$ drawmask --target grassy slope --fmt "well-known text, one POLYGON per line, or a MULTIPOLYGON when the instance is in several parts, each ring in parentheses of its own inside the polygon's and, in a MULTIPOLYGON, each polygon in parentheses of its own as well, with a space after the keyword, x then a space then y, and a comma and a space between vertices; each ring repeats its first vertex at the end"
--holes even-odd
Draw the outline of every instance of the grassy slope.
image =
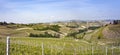
MULTIPOLYGON (((73 39, 63 39, 47 38, 36 38, 22 37, 23 38, 19 37, 21 38, 16 37, 18 38, 14 37, 13 39, 13 37, 9 40, 11 40, 10 51, 10 55, 41 55, 42 53, 42 49, 41 47, 43 42, 44 54, 47 55, 75 55, 73 54, 80 55, 91 55, 92 51, 91 53, 91 49, 92 49, 90 44, 87 43, 82 40, 79 40, 77 41, 73 39)), ((93 44, 94 50, 94 55, 99 55, 97 54, 104 55, 105 55, 105 47, 103 46, 99 46, 95 45, 95 47, 93 44)), ((0 48, 1 46, 0 50, 1 48, 0 53, 0 55, 5 55, 5 51, 1 51, 4 50, 5 50, 5 44, 4 42, 0 42, 0 48)), ((120 49, 119 51, 117 48, 113 50, 117 50, 113 53, 119 54, 120 52, 119 53, 120 49)), ((111 48, 109 48, 108 53, 109 54, 111 54, 111 48)))
POLYGON ((100 42, 100 44, 109 43, 118 42, 119 44, 120 40, 119 42, 120 38, 120 24, 116 25, 110 25, 103 27, 100 28, 94 31, 93 33, 89 34, 89 37, 91 37, 89 41, 89 39, 88 40, 86 36, 86 38, 89 42, 90 41, 95 42, 99 44, 100 42))
POLYGON ((36 33, 34 34, 42 33, 42 32, 31 29, 33 28, 28 27, 16 28, 9 28, 6 26, 0 26, 0 37, 4 37, 8 36, 15 37, 19 37, 23 36, 24 37, 28 37, 30 33, 36 33))
MULTIPOLYGON (((25 28, 23 27, 23 28, 16 28, 16 29, 8 28, 6 26, 0 26, 0 29, 1 31, 0 31, 0 37, 2 37, 2 36, 13 36, 13 37, 21 37, 21 36, 27 37, 30 33, 35 33, 36 34, 42 33, 46 31, 37 31, 37 30, 34 30, 31 28, 28 27, 27 28, 25 27, 25 28), (28 28, 28 29, 27 29, 28 28)), ((120 25, 110 25, 106 27, 102 27, 102 28, 93 31, 93 32, 90 33, 86 33, 86 35, 83 37, 85 40, 95 40, 96 39, 97 40, 98 39, 104 38, 103 36, 104 36, 106 37, 105 34, 103 35, 103 32, 106 32, 102 30, 107 30, 107 31, 111 31, 117 34, 117 36, 120 36, 118 35, 120 32, 119 30, 120 30, 119 26, 120 27, 120 25), (109 29, 109 30, 106 29, 109 29)), ((66 35, 67 33, 76 31, 77 29, 74 29, 73 30, 67 27, 63 26, 60 28, 60 31, 62 34, 66 35)), ((42 25, 35 25, 35 26, 31 26, 35 28, 35 27, 41 27, 41 28, 45 26, 47 26, 42 24, 42 25)), ((81 36, 82 34, 78 35, 78 36, 81 36)), ((107 35, 108 36, 109 34, 107 35)), ((47 31, 47 30, 46 30, 47 31)), ((52 31, 52 30, 51 30, 52 31)))
POLYGON ((104 36, 106 39, 107 40, 114 42, 118 42, 119 44, 120 40, 119 42, 120 38, 120 24, 116 25, 111 25, 107 26, 103 32, 104 36))
MULTIPOLYGON (((75 47, 77 51, 78 49, 79 51, 79 46, 81 48, 86 47, 90 47, 89 44, 86 43, 81 40, 82 41, 78 40, 80 41, 76 41, 73 39, 63 39, 49 38, 33 38, 21 37, 23 38, 19 37, 20 38, 17 37, 13 38, 13 37, 9 40, 11 40, 10 44, 11 42, 10 49, 10 54, 13 55, 22 55, 20 54, 25 55, 23 54, 28 55, 41 55, 42 53, 41 46, 43 42, 44 48, 44 53, 47 55, 56 55, 61 54, 59 55, 63 54, 67 55, 75 53, 74 52, 75 47), (52 53, 51 51, 52 49, 52 53)), ((3 49, 4 47, 4 50, 5 50, 5 44, 3 41, 1 44, 0 42, 0 47, 3 47, 3 48, 0 49, 3 49)), ((5 51, 1 52, 0 50, 1 54, 5 55, 5 51)), ((75 52, 80 54, 80 52, 78 51, 75 52)), ((89 49, 88 51, 90 51, 89 49)))
MULTIPOLYGON (((40 55, 41 53, 41 44, 44 43, 44 45, 45 51, 44 49, 45 54, 50 55, 70 55, 74 53, 76 52, 74 51, 76 49, 77 50, 76 53, 79 55, 86 55, 91 54, 91 45, 85 41, 83 40, 68 39, 64 39, 48 38, 31 38, 27 37, 29 38, 24 37, 26 38, 22 37, 21 39, 21 36, 26 36, 28 31, 28 33, 40 33, 40 31, 37 31, 30 29, 19 30, 7 28, 4 26, 0 26, 0 30, 4 31, 2 32, 0 32, 0 36, 2 34, 3 36, 7 36, 9 34, 13 34, 10 36, 16 36, 19 38, 11 38, 11 45, 10 54, 13 55, 40 55)), ((119 26, 115 25, 116 26, 110 25, 111 26, 103 27, 101 28, 94 31, 95 32, 87 33, 91 35, 90 37, 88 34, 89 38, 87 37, 84 38, 88 38, 86 39, 92 41, 96 42, 101 41, 107 40, 103 38, 107 37, 103 35, 106 35, 102 32, 105 32, 102 30, 106 30, 106 28, 110 28, 108 29, 114 32, 119 32, 120 29, 119 28, 120 26, 118 25, 119 26)), ((5 50, 5 42, 4 44, 5 39, 0 39, 0 55, 5 55, 5 51, 1 51, 4 50, 5 50)), ((96 53, 101 52, 104 50, 104 47, 99 47, 101 48, 96 48, 96 52, 95 50, 96 53), (98 49, 100 50, 97 50, 98 49)), ((98 54, 103 55, 105 54, 101 54, 100 53, 98 54)), ((62 30, 65 31, 65 30, 66 29, 62 30)))

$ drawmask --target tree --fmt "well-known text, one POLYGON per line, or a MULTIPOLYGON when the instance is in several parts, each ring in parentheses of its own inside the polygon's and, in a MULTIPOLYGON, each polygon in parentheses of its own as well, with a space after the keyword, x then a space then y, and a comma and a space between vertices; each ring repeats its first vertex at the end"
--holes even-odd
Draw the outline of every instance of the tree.
POLYGON ((120 24, 120 20, 113 20, 113 24, 120 24))
POLYGON ((5 22, 0 22, 0 25, 7 25, 8 23, 4 21, 5 22))

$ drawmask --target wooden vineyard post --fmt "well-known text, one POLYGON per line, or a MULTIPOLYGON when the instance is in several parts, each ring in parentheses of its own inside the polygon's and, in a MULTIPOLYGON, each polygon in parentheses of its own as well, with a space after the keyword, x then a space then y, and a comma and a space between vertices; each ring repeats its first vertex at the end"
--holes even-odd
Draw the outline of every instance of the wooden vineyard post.
POLYGON ((108 47, 106 47, 106 55, 107 55, 108 49, 108 47))
POLYGON ((42 48, 42 55, 44 55, 44 47, 43 42, 41 46, 42 48))
POLYGON ((114 50, 114 47, 112 45, 112 55, 114 55, 114 51, 113 53, 114 50))
POLYGON ((7 43, 6 50, 6 55, 9 55, 9 50, 10 38, 11 37, 7 36, 6 45, 7 43))
POLYGON ((92 55, 94 55, 94 49, 92 45, 92 55))
POLYGON ((74 48, 74 55, 76 55, 76 48, 74 48))
POLYGON ((52 45, 50 46, 51 48, 51 55, 52 55, 52 45))

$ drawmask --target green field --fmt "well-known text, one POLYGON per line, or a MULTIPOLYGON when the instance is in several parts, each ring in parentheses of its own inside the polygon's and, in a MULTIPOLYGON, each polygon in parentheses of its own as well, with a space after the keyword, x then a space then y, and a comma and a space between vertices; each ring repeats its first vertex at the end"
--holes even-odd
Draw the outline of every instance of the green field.
MULTIPOLYGON (((70 38, 59 39, 57 38, 38 38, 22 37, 23 38, 19 37, 11 37, 10 40, 10 55, 43 55, 41 54, 46 55, 94 55, 92 54, 97 55, 106 55, 106 54, 110 55, 114 54, 115 55, 119 55, 120 53, 120 47, 118 46, 114 47, 110 46, 104 46, 96 44, 93 45, 92 43, 89 43, 83 40, 77 40, 70 38), (107 54, 106 52, 107 50, 107 54)), ((5 39, 7 38, 1 38, 0 45, 0 55, 4 55, 6 54, 5 50, 6 52, 5 48, 6 50, 6 43, 5 39)))
MULTIPOLYGON (((81 25, 83 24, 77 25, 73 25, 73 23, 68 23, 65 25, 64 23, 58 23, 57 25, 55 24, 52 25, 48 24, 32 24, 26 25, 28 24, 23 24, 5 25, 0 25, 0 55, 6 55, 6 36, 10 36, 10 43, 9 54, 12 55, 120 55, 120 27, 119 23, 118 25, 98 26, 92 26, 87 29, 88 28, 82 28, 82 26, 86 27, 86 25, 81 25), (68 24, 70 25, 68 26, 66 25, 68 24)), ((97 23, 92 23, 95 24, 97 23)))

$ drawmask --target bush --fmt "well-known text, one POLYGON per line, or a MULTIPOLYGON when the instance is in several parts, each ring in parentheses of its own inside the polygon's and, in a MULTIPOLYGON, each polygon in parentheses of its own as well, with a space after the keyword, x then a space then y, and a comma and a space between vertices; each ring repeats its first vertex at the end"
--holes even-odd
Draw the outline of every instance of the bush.
POLYGON ((8 25, 8 23, 4 21, 5 22, 0 22, 0 25, 8 25))
POLYGON ((100 28, 98 25, 98 27, 92 26, 94 27, 90 27, 87 29, 94 30, 100 28))
POLYGON ((34 28, 34 30, 44 31, 45 30, 52 30, 58 32, 61 30, 58 28, 62 28, 60 26, 56 25, 50 25, 52 26, 48 26, 43 28, 34 28))
POLYGON ((83 38, 83 36, 84 36, 86 31, 88 30, 86 29, 82 30, 79 30, 79 32, 74 32, 70 33, 69 32, 67 36, 73 37, 79 39, 83 38), (84 33, 81 37, 79 37, 76 35, 81 34, 84 33))
POLYGON ((101 37, 99 35, 97 39, 101 39, 101 37))
POLYGON ((36 34, 30 33, 29 37, 42 37, 53 38, 59 38, 57 37, 52 35, 47 32, 44 33, 46 34, 36 34))
POLYGON ((78 28, 78 26, 67 26, 65 27, 74 28, 78 28))

